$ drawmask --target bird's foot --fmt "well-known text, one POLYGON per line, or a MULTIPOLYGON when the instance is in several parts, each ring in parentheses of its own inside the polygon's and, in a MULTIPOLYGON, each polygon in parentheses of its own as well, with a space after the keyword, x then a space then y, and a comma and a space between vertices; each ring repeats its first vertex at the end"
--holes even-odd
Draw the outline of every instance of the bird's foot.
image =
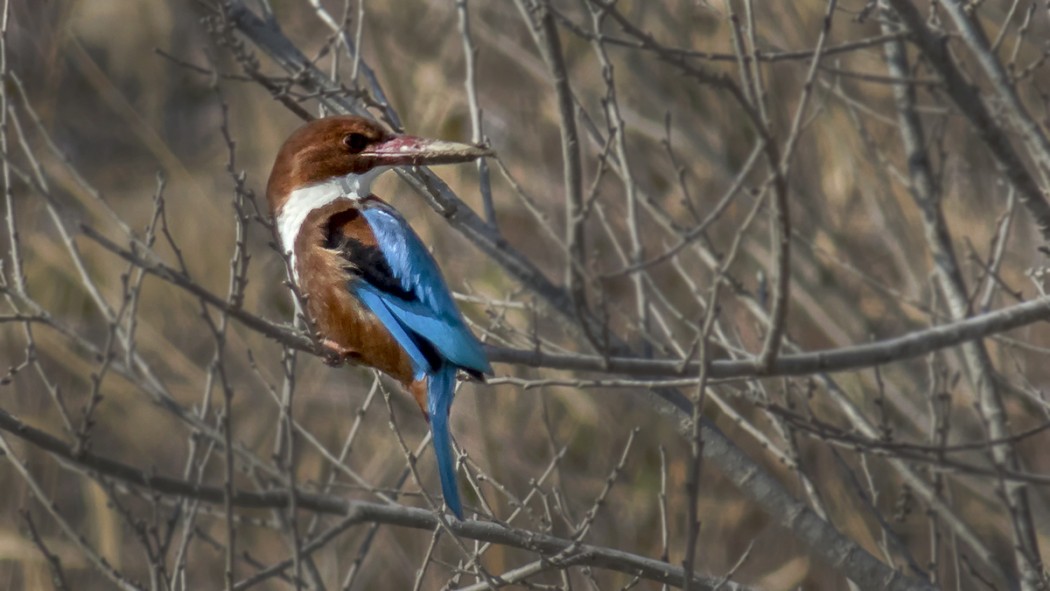
POLYGON ((347 358, 353 357, 354 352, 350 349, 342 346, 329 339, 324 339, 321 344, 323 351, 322 358, 325 364, 331 367, 338 367, 344 364, 347 358))

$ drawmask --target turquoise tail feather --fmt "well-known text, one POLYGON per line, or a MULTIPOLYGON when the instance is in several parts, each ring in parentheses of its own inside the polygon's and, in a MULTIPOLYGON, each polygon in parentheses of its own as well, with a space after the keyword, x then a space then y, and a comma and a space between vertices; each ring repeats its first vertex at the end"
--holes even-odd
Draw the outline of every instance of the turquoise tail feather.
POLYGON ((463 520, 463 514, 456 476, 456 465, 453 453, 449 428, 449 414, 454 394, 457 367, 448 364, 444 365, 428 375, 428 393, 427 402, 432 434, 432 443, 436 457, 438 470, 445 503, 458 519, 463 520))

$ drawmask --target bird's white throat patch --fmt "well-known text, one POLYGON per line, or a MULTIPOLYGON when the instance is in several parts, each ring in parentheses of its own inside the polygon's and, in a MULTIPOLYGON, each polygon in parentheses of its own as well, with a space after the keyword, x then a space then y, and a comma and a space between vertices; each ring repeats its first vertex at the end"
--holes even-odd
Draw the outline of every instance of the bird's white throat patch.
POLYGON ((290 255, 290 264, 294 279, 298 281, 294 244, 303 223, 311 212, 327 205, 340 198, 345 198, 358 201, 370 195, 372 182, 390 167, 377 167, 362 174, 352 174, 342 177, 336 177, 323 182, 293 190, 278 213, 276 222, 282 250, 290 255))

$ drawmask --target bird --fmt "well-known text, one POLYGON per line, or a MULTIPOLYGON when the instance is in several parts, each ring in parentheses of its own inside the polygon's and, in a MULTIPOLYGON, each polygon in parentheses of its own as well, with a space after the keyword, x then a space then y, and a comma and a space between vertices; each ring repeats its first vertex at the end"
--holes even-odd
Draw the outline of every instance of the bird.
POLYGON ((311 320, 330 364, 349 362, 374 368, 394 378, 414 397, 430 427, 444 503, 460 521, 463 517, 449 430, 449 416, 459 370, 480 381, 493 372, 482 345, 466 325, 438 265, 423 242, 399 211, 370 191, 376 177, 396 167, 460 163, 491 155, 488 148, 394 133, 375 122, 359 116, 339 115, 312 120, 295 130, 278 150, 265 191, 276 236, 302 300, 296 299, 296 308, 311 320))

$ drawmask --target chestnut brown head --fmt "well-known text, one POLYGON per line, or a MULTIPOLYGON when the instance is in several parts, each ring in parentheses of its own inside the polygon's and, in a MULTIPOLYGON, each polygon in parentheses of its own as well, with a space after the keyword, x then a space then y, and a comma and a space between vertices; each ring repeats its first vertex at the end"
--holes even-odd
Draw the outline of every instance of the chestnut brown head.
POLYGON ((491 154, 487 149, 471 145, 391 133, 378 124, 362 117, 344 115, 318 119, 301 126, 287 139, 278 153, 267 185, 267 196, 271 212, 276 214, 292 191, 337 179, 359 180, 348 185, 367 189, 372 179, 381 172, 391 167, 412 165, 416 166, 463 162, 491 154))

